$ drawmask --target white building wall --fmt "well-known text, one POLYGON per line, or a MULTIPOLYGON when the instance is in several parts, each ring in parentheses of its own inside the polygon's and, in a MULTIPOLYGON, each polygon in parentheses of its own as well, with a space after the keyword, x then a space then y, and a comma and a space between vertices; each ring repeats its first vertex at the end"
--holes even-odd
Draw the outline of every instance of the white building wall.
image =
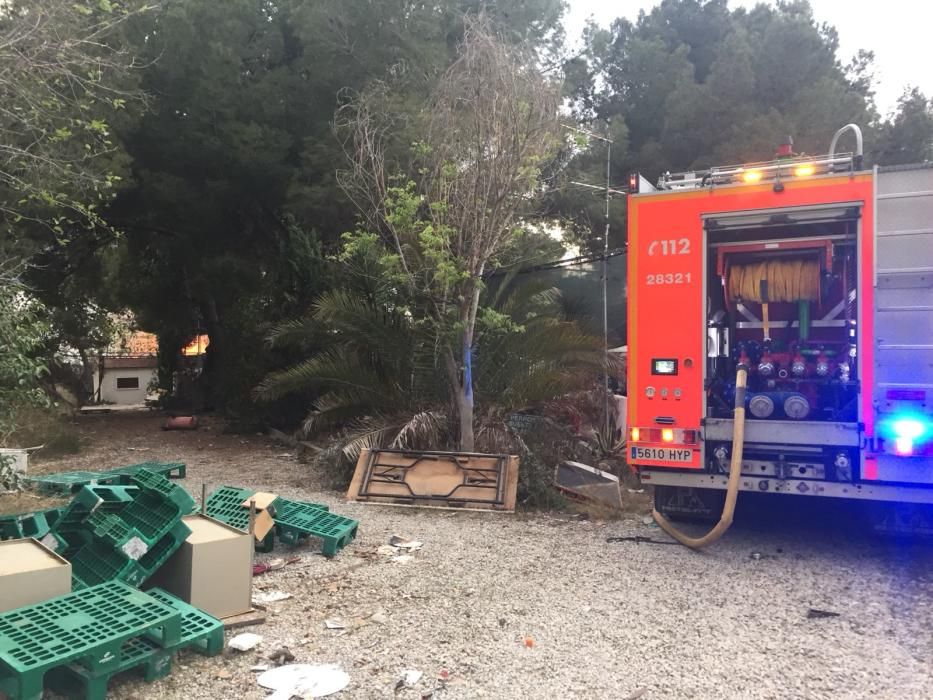
MULTIPOLYGON (((100 383, 100 397, 102 402, 121 405, 140 404, 145 402, 147 395, 147 387, 156 377, 156 370, 152 368, 106 368, 100 383), (135 388, 118 388, 118 380, 123 380, 119 384, 133 384, 135 379, 135 388)), ((95 385, 98 385, 98 376, 95 372, 95 385)), ((99 387, 95 386, 95 393, 99 387)))

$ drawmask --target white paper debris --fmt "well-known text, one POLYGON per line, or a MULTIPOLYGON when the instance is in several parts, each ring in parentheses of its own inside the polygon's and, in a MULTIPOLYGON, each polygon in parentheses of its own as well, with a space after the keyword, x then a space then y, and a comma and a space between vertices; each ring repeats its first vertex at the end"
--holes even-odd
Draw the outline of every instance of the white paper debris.
POLYGON ((257 681, 260 686, 276 692, 266 700, 287 700, 294 696, 316 698, 329 696, 346 688, 350 680, 349 676, 340 666, 333 664, 320 665, 292 664, 272 669, 259 676, 257 681))
POLYGON ((254 592, 252 596, 252 600, 254 604, 268 604, 283 601, 292 598, 291 594, 283 591, 275 590, 270 591, 264 591, 254 592))
POLYGON ((402 680, 407 687, 413 687, 420 681, 423 676, 423 672, 419 670, 411 669, 403 671, 402 680))
POLYGON ((330 618, 325 620, 324 624, 326 629, 333 629, 338 630, 345 629, 346 627, 345 623, 339 619, 335 618, 330 618))
POLYGON ((247 651, 254 648, 263 641, 263 636, 250 632, 242 633, 232 638, 228 643, 228 647, 238 651, 247 651))
POLYGON ((388 622, 388 616, 382 611, 380 610, 375 612, 371 615, 369 619, 374 623, 380 624, 384 624, 388 622))
POLYGON ((136 536, 132 536, 122 547, 122 551, 132 560, 137 561, 145 554, 148 552, 148 546, 143 540, 136 536))
POLYGON ((423 547, 423 543, 418 541, 410 540, 406 540, 394 534, 389 541, 389 545, 395 547, 411 551, 415 551, 423 547))

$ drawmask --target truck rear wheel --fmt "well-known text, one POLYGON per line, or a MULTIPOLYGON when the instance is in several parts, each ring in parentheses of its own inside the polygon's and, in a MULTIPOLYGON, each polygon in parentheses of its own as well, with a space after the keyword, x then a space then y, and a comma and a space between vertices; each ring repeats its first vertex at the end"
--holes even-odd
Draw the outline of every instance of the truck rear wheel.
POLYGON ((657 511, 670 520, 698 522, 714 522, 718 520, 722 513, 725 501, 725 490, 688 487, 666 486, 654 486, 654 506, 657 511))

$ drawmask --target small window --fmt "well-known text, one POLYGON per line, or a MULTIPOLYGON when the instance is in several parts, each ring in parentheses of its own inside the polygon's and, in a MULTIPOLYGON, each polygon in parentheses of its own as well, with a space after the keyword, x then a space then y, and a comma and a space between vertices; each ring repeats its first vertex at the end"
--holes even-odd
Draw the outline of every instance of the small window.
POLYGON ((139 377, 116 377, 116 389, 139 389, 139 377))

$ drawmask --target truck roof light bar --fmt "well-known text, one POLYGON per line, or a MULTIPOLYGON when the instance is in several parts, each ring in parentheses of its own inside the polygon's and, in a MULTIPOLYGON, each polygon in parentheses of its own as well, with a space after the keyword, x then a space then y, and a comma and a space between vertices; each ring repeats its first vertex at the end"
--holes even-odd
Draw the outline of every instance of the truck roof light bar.
POLYGON ((857 165, 857 157, 852 152, 812 157, 802 156, 748 164, 712 167, 706 170, 663 174, 658 183, 658 189, 667 190, 698 189, 720 185, 751 184, 807 177, 826 174, 853 171, 857 165))

